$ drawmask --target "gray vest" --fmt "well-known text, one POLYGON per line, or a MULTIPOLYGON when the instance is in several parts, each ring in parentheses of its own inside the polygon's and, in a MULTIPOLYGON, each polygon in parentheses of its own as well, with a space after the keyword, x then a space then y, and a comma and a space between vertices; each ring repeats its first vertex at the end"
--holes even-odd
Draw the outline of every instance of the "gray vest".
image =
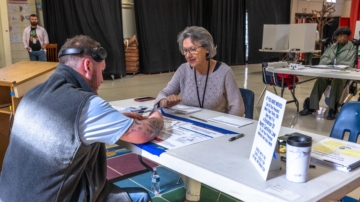
POLYGON ((10 143, 6 153, 0 179, 0 201, 10 202, 15 201, 108 201, 131 201, 126 192, 106 180, 106 170, 107 166, 105 145, 101 143, 96 143, 89 146, 83 144, 79 138, 78 132, 79 118, 85 103, 94 92, 81 76, 71 68, 60 64, 53 75, 44 83, 37 86, 29 91, 22 99, 17 110, 10 138, 10 143))

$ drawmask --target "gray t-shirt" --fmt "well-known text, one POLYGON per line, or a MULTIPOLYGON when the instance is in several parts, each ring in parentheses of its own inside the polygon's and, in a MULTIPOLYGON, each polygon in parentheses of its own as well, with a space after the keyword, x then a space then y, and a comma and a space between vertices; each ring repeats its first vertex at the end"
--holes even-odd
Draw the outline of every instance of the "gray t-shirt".
MULTIPOLYGON (((223 63, 221 63, 219 67, 209 74, 206 89, 203 108, 239 116, 244 116, 244 106, 242 98, 233 73, 230 67, 223 63)), ((181 93, 182 101, 184 105, 200 107, 196 87, 194 73, 194 69, 187 63, 183 63, 177 70, 168 84, 158 95, 155 103, 156 103, 170 95, 181 93)), ((202 103, 206 79, 206 75, 196 74, 200 101, 202 103)))

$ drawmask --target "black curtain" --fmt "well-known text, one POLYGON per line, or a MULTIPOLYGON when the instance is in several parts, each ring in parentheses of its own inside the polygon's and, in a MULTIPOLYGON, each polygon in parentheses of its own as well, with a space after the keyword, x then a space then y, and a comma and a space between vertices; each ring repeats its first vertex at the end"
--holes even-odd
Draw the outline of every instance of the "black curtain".
POLYGON ((229 65, 236 65, 245 64, 245 1, 233 0, 175 0, 171 1, 167 0, 135 0, 134 4, 140 52, 140 68, 142 73, 156 73, 176 70, 179 65, 185 61, 184 57, 180 54, 177 42, 177 35, 188 26, 202 26, 208 30, 212 35, 218 52, 215 59, 226 63, 229 65))
POLYGON ((263 26, 265 24, 290 24, 290 20, 291 0, 246 0, 246 4, 248 15, 248 42, 249 48, 248 59, 248 63, 259 63, 269 59, 273 57, 278 57, 278 54, 264 53, 258 51, 262 48, 263 26))
POLYGON ((213 35, 214 42, 217 47, 217 54, 214 59, 224 62, 229 65, 241 65, 245 64, 245 13, 245 0, 212 0, 211 8, 210 6, 209 11, 211 12, 205 12, 206 16, 205 19, 212 19, 206 23, 207 30, 213 35))
POLYGON ((179 50, 179 47, 177 43, 177 37, 178 33, 188 26, 189 10, 188 1, 182 0, 135 0, 134 3, 136 23, 139 44, 140 58, 140 71, 143 73, 158 73, 172 71, 176 70, 179 65, 185 61, 179 50))
POLYGON ((49 35, 49 39, 51 43, 58 43, 58 50, 67 39, 79 34, 88 35, 98 42, 107 50, 108 54, 106 61, 106 68, 103 74, 105 78, 109 78, 113 76, 116 78, 127 75, 126 74, 124 55, 122 20, 122 8, 121 1, 117 0, 63 0, 59 1, 55 0, 42 0, 43 8, 45 27, 49 35))

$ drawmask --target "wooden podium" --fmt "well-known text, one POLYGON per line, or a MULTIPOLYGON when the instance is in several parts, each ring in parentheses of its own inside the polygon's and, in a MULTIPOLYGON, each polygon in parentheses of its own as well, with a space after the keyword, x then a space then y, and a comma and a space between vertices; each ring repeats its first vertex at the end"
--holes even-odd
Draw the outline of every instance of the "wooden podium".
POLYGON ((11 116, 13 120, 17 107, 23 95, 29 90, 38 84, 43 83, 54 72, 58 62, 48 62, 26 61, 22 61, 0 69, 0 172, 1 170, 3 161, 5 153, 9 143, 9 136, 10 128, 12 121, 10 120, 11 116))

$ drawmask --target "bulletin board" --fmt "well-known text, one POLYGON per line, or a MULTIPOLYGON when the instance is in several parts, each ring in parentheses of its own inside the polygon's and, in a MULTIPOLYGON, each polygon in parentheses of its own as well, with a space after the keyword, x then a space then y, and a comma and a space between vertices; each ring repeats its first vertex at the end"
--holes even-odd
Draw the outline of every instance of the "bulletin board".
POLYGON ((10 36, 10 43, 22 43, 22 35, 24 28, 30 25, 29 20, 31 12, 31 8, 29 4, 27 4, 27 0, 9 0, 8 7, 9 26, 10 36))

